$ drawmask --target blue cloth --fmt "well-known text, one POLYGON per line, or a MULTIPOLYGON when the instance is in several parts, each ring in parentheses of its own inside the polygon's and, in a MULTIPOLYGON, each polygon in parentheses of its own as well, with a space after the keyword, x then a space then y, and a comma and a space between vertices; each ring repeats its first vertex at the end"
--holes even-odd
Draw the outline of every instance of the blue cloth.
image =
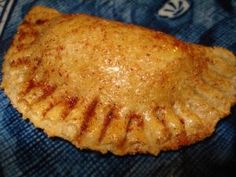
MULTIPOLYGON (((69 143, 59 138, 48 138, 41 130, 37 129, 29 122, 22 119, 20 114, 12 107, 8 99, 1 89, 0 94, 0 177, 40 177, 44 176, 51 177, 63 176, 70 177, 95 177, 99 176, 120 177, 141 177, 145 176, 150 177, 225 177, 235 176, 229 171, 236 173, 236 109, 232 109, 233 113, 219 123, 213 136, 203 141, 176 151, 163 152, 157 157, 146 155, 141 155, 118 157, 111 154, 104 155, 86 150, 79 150, 69 143)), ((0 63, 2 63, 4 53, 7 49, 18 26, 28 11, 35 5, 43 5, 55 8, 65 13, 86 13, 107 18, 140 25, 170 33, 183 40, 208 45, 215 45, 225 47, 236 52, 236 0, 197 0, 193 1, 177 0, 168 1, 164 0, 85 0, 55 0, 51 1, 47 0, 29 0, 21 1, 19 0, 14 2, 10 12, 2 35, 0 39, 0 63)), ((0 18, 2 18, 4 11, 3 7, 5 0, 0 0, 0 18)))

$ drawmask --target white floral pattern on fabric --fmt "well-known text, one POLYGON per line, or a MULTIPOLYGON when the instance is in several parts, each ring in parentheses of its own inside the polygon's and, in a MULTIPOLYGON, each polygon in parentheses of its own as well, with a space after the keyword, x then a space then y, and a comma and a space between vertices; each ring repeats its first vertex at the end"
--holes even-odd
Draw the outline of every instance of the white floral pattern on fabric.
POLYGON ((3 11, 3 8, 6 2, 6 0, 0 0, 0 17, 3 11))
POLYGON ((168 0, 161 8, 160 10, 159 8, 158 14, 159 16, 164 17, 171 18, 175 18, 180 16, 186 12, 190 7, 190 4, 188 0, 168 0))
POLYGON ((0 0, 0 37, 1 37, 4 27, 8 17, 10 11, 13 4, 14 0, 0 0))

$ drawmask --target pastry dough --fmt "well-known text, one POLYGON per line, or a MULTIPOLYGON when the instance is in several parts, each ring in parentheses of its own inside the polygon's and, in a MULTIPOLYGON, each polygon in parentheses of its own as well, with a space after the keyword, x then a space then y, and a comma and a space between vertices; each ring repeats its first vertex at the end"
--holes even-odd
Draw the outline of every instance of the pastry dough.
POLYGON ((162 150, 177 149, 182 146, 194 143, 212 134, 218 121, 230 113, 230 108, 236 103, 236 59, 234 54, 225 49, 217 47, 208 47, 184 42, 164 33, 132 25, 99 18, 83 14, 67 15, 46 7, 38 6, 32 9, 25 18, 5 56, 3 67, 3 76, 2 87, 16 109, 21 112, 24 118, 28 118, 37 127, 43 129, 48 136, 56 136, 66 139, 80 149, 91 149, 105 153, 109 151, 117 155, 141 153, 148 153, 156 155, 162 150))

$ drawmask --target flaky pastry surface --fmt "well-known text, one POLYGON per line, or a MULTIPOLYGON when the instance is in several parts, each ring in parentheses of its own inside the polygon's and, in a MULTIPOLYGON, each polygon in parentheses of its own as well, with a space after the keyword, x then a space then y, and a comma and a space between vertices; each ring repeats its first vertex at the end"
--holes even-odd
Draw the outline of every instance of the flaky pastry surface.
POLYGON ((46 7, 39 6, 33 8, 28 14, 20 26, 11 46, 5 55, 3 67, 3 78, 2 87, 16 109, 21 112, 24 118, 28 118, 37 127, 41 128, 50 136, 56 136, 66 139, 80 149, 91 149, 105 153, 109 151, 118 155, 141 153, 148 153, 156 155, 163 150, 177 149, 181 146, 194 143, 212 134, 218 121, 230 113, 230 108, 236 103, 236 59, 234 54, 225 49, 217 47, 207 47, 186 43, 166 34, 140 27, 107 20, 83 14, 67 15, 46 7))

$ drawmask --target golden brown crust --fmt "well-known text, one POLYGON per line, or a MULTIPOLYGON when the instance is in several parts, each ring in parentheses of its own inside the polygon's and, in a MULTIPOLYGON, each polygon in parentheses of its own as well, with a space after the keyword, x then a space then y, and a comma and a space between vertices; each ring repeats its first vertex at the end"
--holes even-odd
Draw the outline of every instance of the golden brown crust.
POLYGON ((230 107, 236 103, 236 60, 234 54, 225 49, 217 47, 210 48, 194 44, 188 44, 166 34, 133 25, 128 25, 83 14, 73 15, 62 14, 53 9, 39 6, 32 9, 25 18, 24 22, 19 26, 18 31, 10 48, 5 56, 3 67, 3 78, 2 87, 11 100, 12 104, 22 113, 24 118, 29 118, 36 127, 40 127, 50 136, 57 136, 68 140, 81 149, 86 148, 95 150, 105 153, 109 151, 118 155, 141 153, 149 153, 157 155, 161 150, 177 149, 182 146, 194 143, 212 134, 216 124, 219 120, 230 113, 230 107))

